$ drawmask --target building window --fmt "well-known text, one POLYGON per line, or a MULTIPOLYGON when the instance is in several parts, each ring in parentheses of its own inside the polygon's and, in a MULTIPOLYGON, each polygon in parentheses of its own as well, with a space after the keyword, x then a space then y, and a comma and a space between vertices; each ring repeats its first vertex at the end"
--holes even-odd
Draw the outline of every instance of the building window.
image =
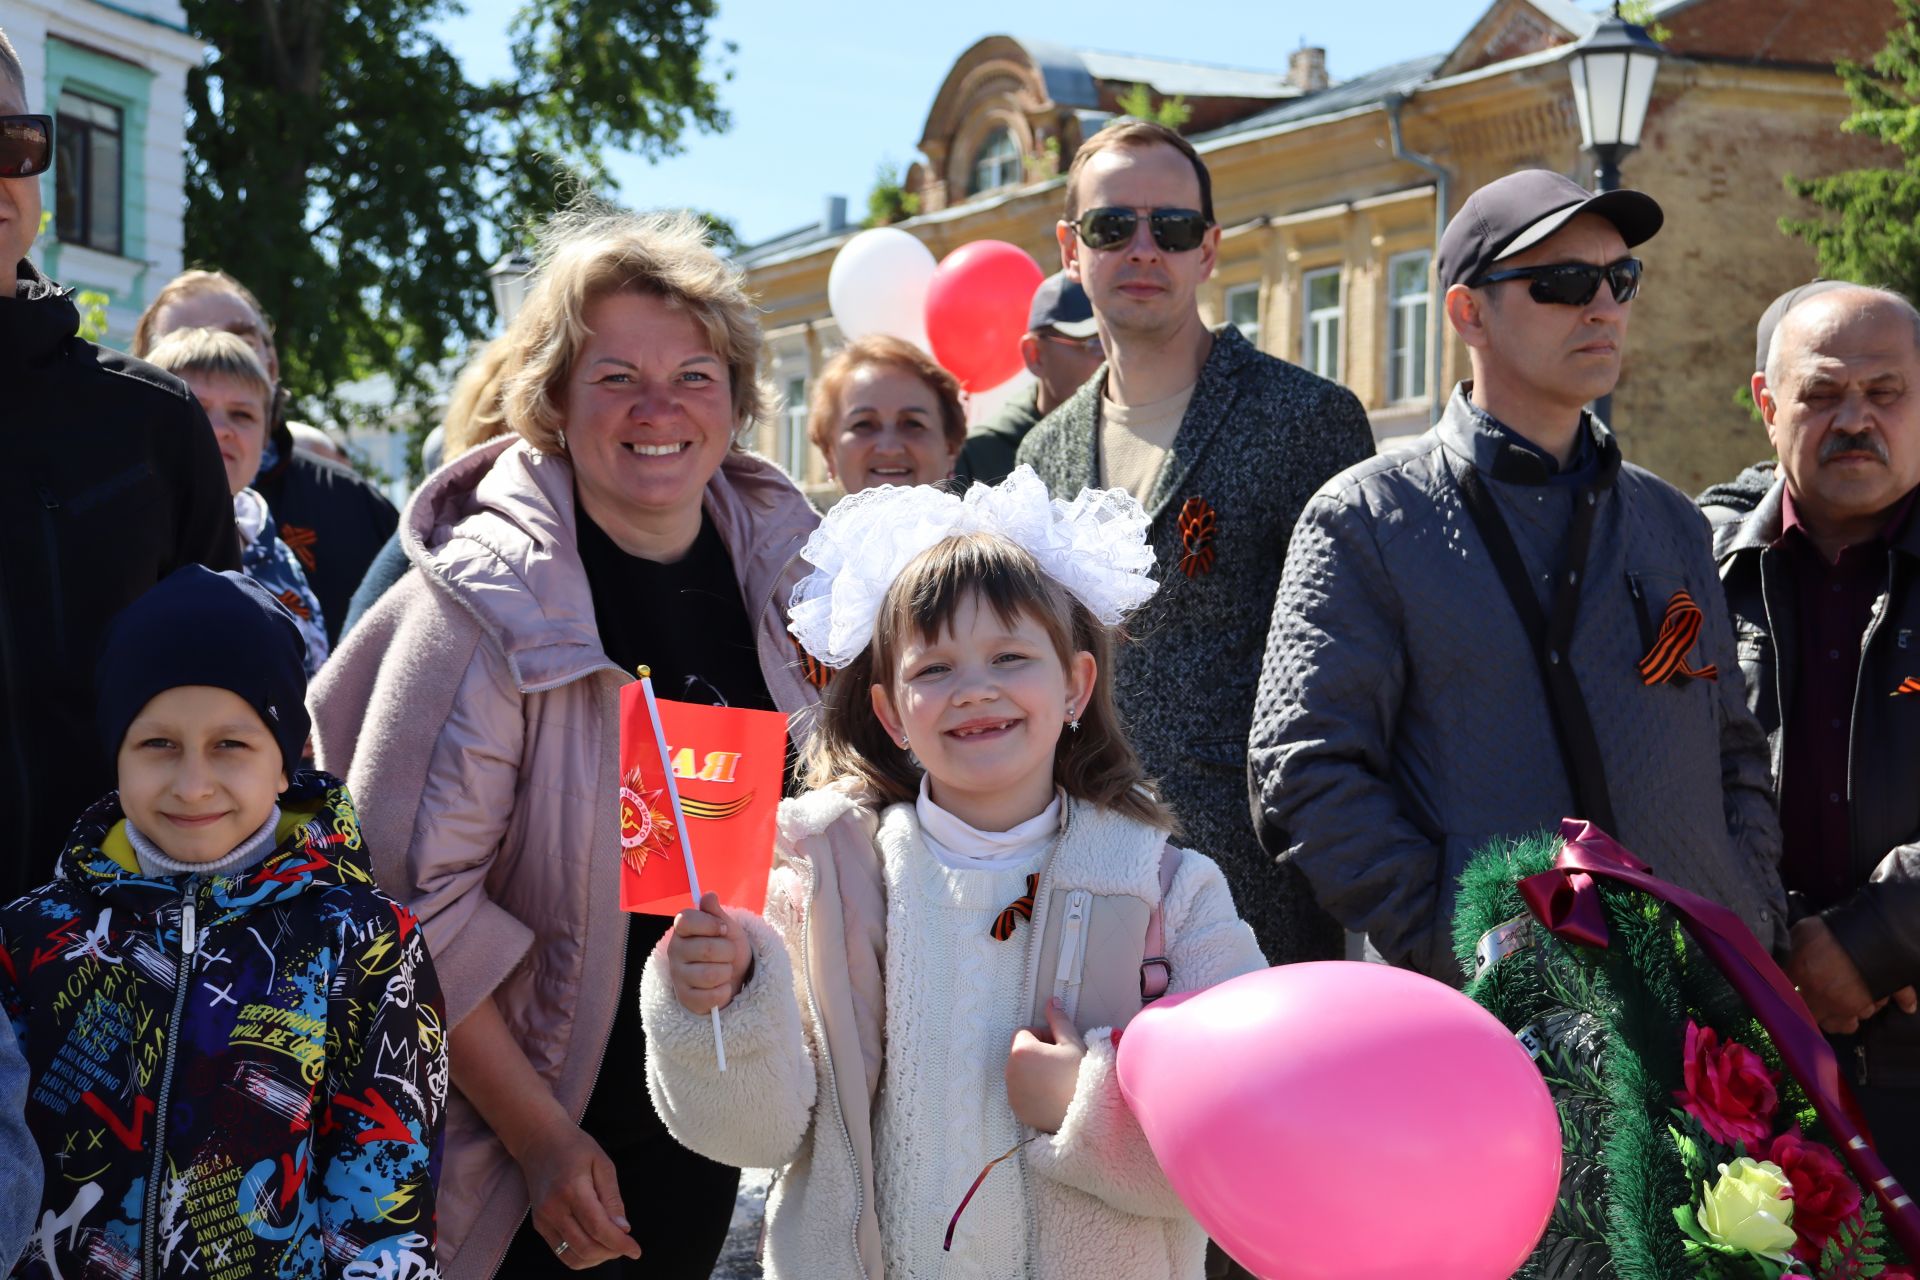
POLYGON ((1387 390, 1392 401, 1414 401, 1428 396, 1428 377, 1431 300, 1429 284, 1430 251, 1423 250, 1393 256, 1388 262, 1389 325, 1387 390))
POLYGON ((62 242, 81 245, 115 255, 122 253, 123 124, 121 110, 71 92, 63 92, 58 101, 56 175, 57 236, 62 242))
POLYGON ((1257 347, 1259 343, 1260 319, 1260 286, 1257 282, 1233 287, 1226 290, 1224 303, 1227 322, 1237 328, 1249 343, 1257 347))
POLYGON ((1009 130, 1003 127, 993 131, 975 154, 969 194, 976 194, 1015 184, 1021 178, 1022 160, 1020 151, 1009 130))
POLYGON ((806 396, 806 379, 802 377, 790 377, 786 384, 786 405, 784 414, 786 426, 785 461, 787 472, 798 482, 804 481, 807 471, 807 456, 810 443, 807 436, 808 408, 806 396))
POLYGON ((1302 365, 1320 376, 1337 381, 1339 377, 1340 342, 1343 309, 1341 299, 1341 271, 1337 266, 1308 272, 1303 276, 1304 310, 1305 319, 1302 332, 1302 365))

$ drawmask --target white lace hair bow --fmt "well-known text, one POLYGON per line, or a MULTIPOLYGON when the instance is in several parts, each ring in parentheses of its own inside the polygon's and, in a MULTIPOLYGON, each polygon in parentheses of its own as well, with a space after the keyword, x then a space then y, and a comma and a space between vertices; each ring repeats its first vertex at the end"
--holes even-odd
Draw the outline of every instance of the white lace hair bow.
POLYGON ((854 660, 870 644, 882 604, 891 585, 913 559, 950 536, 979 532, 1001 535, 1031 554, 1042 571, 1062 585, 1105 625, 1113 625, 1152 596, 1157 586, 1150 575, 1156 557, 1147 542, 1148 520, 1139 503, 1124 489, 1086 489, 1070 502, 1053 499, 1030 466, 1021 465, 999 486, 973 485, 962 498, 934 488, 883 486, 849 495, 832 508, 799 554, 816 568, 795 587, 790 602, 789 628, 809 654, 829 667, 842 668, 854 660))

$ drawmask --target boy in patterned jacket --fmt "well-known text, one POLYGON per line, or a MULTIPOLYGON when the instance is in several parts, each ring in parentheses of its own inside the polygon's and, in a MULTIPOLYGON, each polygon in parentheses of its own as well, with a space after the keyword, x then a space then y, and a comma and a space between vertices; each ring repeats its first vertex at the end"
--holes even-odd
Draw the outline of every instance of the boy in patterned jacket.
POLYGON ((301 638, 290 614, 250 578, 184 567, 124 610, 111 627, 98 671, 100 733, 120 786, 81 817, 60 855, 55 879, 0 910, 0 996, 32 1071, 26 1112, 45 1170, 35 1229, 13 1274, 30 1277, 417 1278, 437 1276, 433 1203, 448 1078, 441 994, 413 915, 375 888, 352 804, 342 783, 319 772, 292 773, 307 735, 301 638))

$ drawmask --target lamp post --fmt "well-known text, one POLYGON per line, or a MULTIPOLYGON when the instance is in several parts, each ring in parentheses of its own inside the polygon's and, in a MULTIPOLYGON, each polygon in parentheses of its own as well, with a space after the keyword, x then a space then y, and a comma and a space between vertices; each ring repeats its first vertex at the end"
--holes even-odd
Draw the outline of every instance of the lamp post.
POLYGON ((510 324, 525 300, 530 288, 530 277, 534 265, 530 257, 517 249, 503 257, 486 271, 496 311, 503 329, 510 324))
MULTIPOLYGON (((1570 48, 1566 59, 1582 136, 1582 148, 1593 155, 1595 165, 1593 187, 1598 193, 1619 189, 1621 161, 1638 146, 1664 49, 1641 27, 1623 20, 1617 0, 1612 11, 1593 31, 1570 48)), ((1611 426, 1611 393, 1595 401, 1595 413, 1611 426)))

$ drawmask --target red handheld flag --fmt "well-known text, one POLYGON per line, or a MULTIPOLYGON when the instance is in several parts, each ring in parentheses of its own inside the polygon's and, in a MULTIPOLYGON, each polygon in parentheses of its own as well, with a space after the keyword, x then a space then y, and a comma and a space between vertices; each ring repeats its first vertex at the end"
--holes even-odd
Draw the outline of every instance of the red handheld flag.
POLYGON ((723 904, 756 913, 763 909, 785 763, 787 719, 779 713, 655 699, 671 761, 662 762, 640 682, 622 688, 620 745, 621 905, 625 911, 670 916, 693 904, 666 780, 666 768, 672 767, 702 888, 717 893, 723 904))

